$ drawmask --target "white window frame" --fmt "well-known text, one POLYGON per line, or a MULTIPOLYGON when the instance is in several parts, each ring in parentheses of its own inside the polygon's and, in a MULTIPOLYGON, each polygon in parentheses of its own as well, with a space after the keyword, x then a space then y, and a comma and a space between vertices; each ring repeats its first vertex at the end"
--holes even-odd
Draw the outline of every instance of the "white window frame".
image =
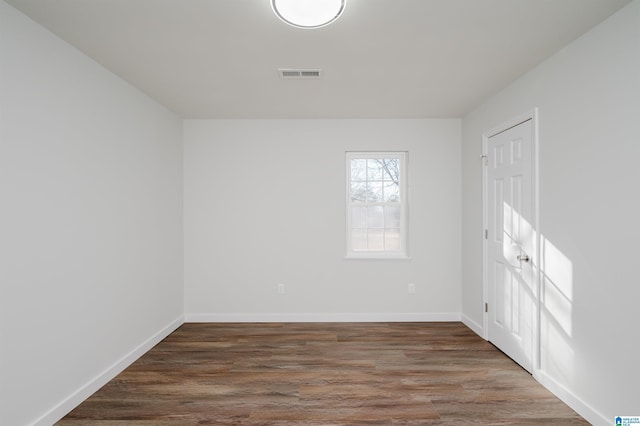
POLYGON ((361 151, 359 152, 346 152, 346 245, 346 259, 409 259, 408 252, 407 230, 408 228, 408 200, 407 183, 408 153, 404 151, 396 151, 390 152, 378 151, 374 152, 370 151, 361 151), (353 202, 351 198, 352 179, 351 168, 351 161, 355 159, 381 159, 384 158, 398 158, 400 161, 400 173, 399 180, 400 202, 393 205, 400 205, 401 210, 400 219, 400 249, 396 250, 375 250, 371 249, 363 250, 354 250, 352 246, 352 207, 357 206, 387 205, 392 203, 385 203, 353 202))

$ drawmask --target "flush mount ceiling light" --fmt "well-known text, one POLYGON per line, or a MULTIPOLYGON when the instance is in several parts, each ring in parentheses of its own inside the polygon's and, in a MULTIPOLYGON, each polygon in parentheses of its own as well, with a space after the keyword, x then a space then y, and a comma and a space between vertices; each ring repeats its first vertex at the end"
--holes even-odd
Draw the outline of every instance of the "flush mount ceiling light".
POLYGON ((271 4, 274 11, 277 16, 286 23, 295 27, 309 29, 323 27, 335 21, 342 13, 344 9, 346 0, 271 0, 271 4))

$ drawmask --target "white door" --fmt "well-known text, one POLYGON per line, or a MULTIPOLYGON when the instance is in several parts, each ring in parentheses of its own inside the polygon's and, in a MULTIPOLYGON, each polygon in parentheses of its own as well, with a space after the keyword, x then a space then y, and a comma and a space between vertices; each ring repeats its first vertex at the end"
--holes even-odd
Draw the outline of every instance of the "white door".
POLYGON ((530 119, 490 137, 487 139, 485 164, 486 170, 487 218, 487 262, 485 266, 487 279, 487 334, 490 341, 528 371, 532 372, 534 340, 534 320, 536 289, 534 280, 535 231, 533 227, 533 207, 532 172, 533 150, 532 120, 530 119))

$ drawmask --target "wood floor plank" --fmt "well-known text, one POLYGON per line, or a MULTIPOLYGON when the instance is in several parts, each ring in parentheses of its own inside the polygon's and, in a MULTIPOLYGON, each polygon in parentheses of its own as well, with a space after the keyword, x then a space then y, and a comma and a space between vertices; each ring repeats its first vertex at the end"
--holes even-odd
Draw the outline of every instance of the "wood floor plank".
POLYGON ((60 426, 94 425, 98 426, 245 425, 437 425, 456 424, 469 425, 546 424, 583 425, 588 423, 534 380, 530 375, 490 344, 459 323, 309 323, 227 324, 189 323, 182 326, 61 420, 60 426))

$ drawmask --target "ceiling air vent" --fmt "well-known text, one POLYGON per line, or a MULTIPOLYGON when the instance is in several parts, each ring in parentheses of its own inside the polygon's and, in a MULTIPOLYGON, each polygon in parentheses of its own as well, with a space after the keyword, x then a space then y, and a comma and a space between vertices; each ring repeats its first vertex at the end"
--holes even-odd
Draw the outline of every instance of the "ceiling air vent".
POLYGON ((281 79, 320 79, 322 74, 320 69, 278 69, 278 73, 281 79))

